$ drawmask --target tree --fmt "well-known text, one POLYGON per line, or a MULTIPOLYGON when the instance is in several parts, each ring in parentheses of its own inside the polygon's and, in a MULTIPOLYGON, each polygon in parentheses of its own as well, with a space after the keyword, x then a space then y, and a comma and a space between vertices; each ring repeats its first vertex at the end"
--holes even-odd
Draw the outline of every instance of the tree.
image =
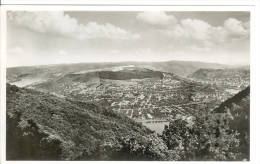
POLYGON ((121 157, 124 157, 124 160, 154 160, 158 161, 167 160, 179 160, 180 158, 178 154, 179 153, 174 150, 170 150, 169 152, 168 148, 162 139, 157 134, 153 133, 148 135, 143 136, 131 135, 122 138, 121 142, 122 148, 120 149, 121 157))
POLYGON ((169 127, 166 127, 163 133, 162 137, 170 151, 178 149, 182 160, 236 160, 240 154, 238 151, 239 141, 238 136, 239 134, 235 131, 230 129, 229 124, 230 118, 228 114, 217 114, 209 112, 202 110, 194 117, 180 116, 180 115, 170 122, 169 127))

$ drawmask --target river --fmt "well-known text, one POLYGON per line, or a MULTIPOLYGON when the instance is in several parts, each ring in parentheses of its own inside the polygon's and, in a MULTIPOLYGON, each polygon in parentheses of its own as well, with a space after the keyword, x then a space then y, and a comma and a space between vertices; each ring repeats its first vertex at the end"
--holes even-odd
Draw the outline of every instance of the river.
POLYGON ((15 85, 19 87, 25 87, 34 83, 38 82, 43 81, 42 79, 38 78, 29 78, 31 79, 27 78, 29 79, 22 79, 22 80, 11 83, 13 85, 15 85))
POLYGON ((164 129, 165 125, 169 125, 169 122, 164 120, 135 120, 138 122, 142 123, 142 125, 143 125, 159 134, 163 134, 162 133, 164 129))

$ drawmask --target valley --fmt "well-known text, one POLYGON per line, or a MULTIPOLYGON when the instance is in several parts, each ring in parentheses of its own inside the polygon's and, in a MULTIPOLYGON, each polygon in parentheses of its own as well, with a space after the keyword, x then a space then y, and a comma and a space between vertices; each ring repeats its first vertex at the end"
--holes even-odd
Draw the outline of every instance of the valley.
POLYGON ((79 74, 69 74, 60 78, 49 80, 49 81, 28 86, 31 88, 35 88, 44 92, 49 92, 70 98, 86 102, 93 102, 98 104, 102 104, 111 110, 124 114, 133 119, 168 119, 179 113, 180 114, 191 114, 205 105, 210 102, 215 105, 228 95, 214 86, 208 85, 203 85, 203 84, 185 79, 171 73, 161 72, 135 67, 131 67, 131 69, 126 69, 119 71, 107 71, 104 76, 104 71, 79 74), (130 79, 125 79, 122 74, 126 75, 130 79))
MULTIPOLYGON (((76 72, 71 72, 67 73, 67 70, 58 73, 51 71, 44 74, 33 73, 29 76, 15 75, 21 79, 10 84, 33 89, 43 92, 50 93, 59 97, 65 97, 74 100, 90 103, 100 104, 110 110, 125 115, 130 118, 136 120, 142 120, 141 122, 157 119, 168 121, 174 118, 177 114, 186 115, 192 115, 202 109, 212 110, 222 102, 231 97, 249 85, 249 74, 248 70, 232 69, 199 69, 187 77, 182 77, 170 72, 163 72, 133 65, 129 65, 121 66, 100 68, 86 71, 77 69, 76 72)), ((161 127, 158 131, 162 131, 164 124, 159 123, 158 126, 161 127)), ((44 72, 38 68, 36 72, 44 72)), ((152 129, 150 125, 143 123, 152 129)), ((15 77, 10 75, 7 77, 15 77)))

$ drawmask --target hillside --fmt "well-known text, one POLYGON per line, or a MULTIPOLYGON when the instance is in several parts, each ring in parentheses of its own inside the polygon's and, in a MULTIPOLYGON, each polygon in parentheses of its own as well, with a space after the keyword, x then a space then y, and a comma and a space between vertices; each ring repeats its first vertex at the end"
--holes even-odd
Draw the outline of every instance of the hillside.
POLYGON ((249 68, 245 67, 239 67, 239 68, 219 69, 200 69, 187 77, 191 79, 193 79, 192 80, 206 84, 216 85, 218 87, 224 89, 226 94, 230 96, 227 97, 231 97, 247 87, 250 83, 250 72, 249 68))
MULTIPOLYGON (((15 86, 7 84, 7 160, 95 160, 163 160, 165 152, 161 152, 156 145, 150 145, 148 150, 153 155, 149 157, 139 154, 138 158, 131 155, 127 147, 126 138, 132 137, 137 138, 142 138, 142 142, 150 143, 151 131, 124 116, 117 114, 112 111, 96 105, 72 100, 59 98, 55 96, 30 89, 19 88, 15 86), (153 151, 153 149, 158 149, 158 151, 153 151)), ((158 139, 155 135, 153 139, 158 139)), ((144 153, 148 156, 149 152, 144 153)))
POLYGON ((250 135, 250 87, 247 87, 247 88, 243 90, 234 96, 230 98, 221 104, 220 105, 220 106, 213 111, 216 113, 228 113, 232 119, 230 123, 231 128, 238 131, 240 134, 240 142, 241 140, 240 146, 240 150, 242 153, 241 158, 243 159, 244 158, 249 159, 250 143, 250 139, 249 141, 250 135))
POLYGON ((239 82, 240 82, 242 79, 244 83, 241 84, 247 86, 249 85, 250 77, 250 70, 246 68, 233 68, 231 69, 199 69, 195 72, 189 75, 188 77, 199 81, 213 83, 225 85, 230 85, 228 84, 239 82))
POLYGON ((206 80, 214 78, 225 78, 234 76, 238 74, 240 74, 242 76, 248 76, 250 72, 248 68, 241 68, 223 69, 206 69, 200 68, 202 69, 199 69, 195 72, 190 75, 189 76, 189 77, 204 80, 206 80))

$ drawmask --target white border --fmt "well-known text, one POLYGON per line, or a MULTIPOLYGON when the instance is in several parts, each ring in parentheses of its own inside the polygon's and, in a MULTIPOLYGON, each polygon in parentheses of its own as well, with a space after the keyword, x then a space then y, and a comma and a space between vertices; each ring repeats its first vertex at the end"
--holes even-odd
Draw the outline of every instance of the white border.
MULTIPOLYGON (((19 162, 9 161, 5 161, 5 141, 6 137, 5 135, 6 127, 5 129, 6 115, 5 116, 6 108, 6 94, 5 90, 6 78, 6 28, 6 10, 20 10, 35 11, 39 10, 44 11, 55 11, 59 10, 76 11, 145 11, 150 10, 154 11, 158 10, 167 11, 251 11, 251 17, 250 49, 251 53, 250 55, 251 65, 251 112, 250 114, 251 118, 250 122, 251 140, 250 148, 251 154, 251 158, 249 163, 253 163, 257 164, 260 163, 259 156, 257 151, 259 146, 259 141, 260 137, 259 132, 260 128, 256 125, 260 125, 258 117, 260 112, 257 110, 260 110, 257 100, 260 96, 259 95, 259 90, 260 86, 255 84, 260 84, 260 80, 258 75, 259 71, 259 66, 258 62, 260 62, 259 54, 259 45, 260 41, 258 35, 259 37, 259 6, 251 6, 252 4, 246 6, 125 6, 127 5, 119 6, 59 6, 53 6, 51 5, 47 6, 43 5, 39 6, 31 5, 20 5, 16 6, 16 5, 11 6, 7 5, 1 7, 1 145, 1 158, 3 163, 13 164, 20 163, 30 163, 34 164, 36 161, 27 161, 19 162)), ((42 161, 38 163, 42 163, 86 163, 86 161, 62 161, 56 162, 46 161, 42 161)), ((200 162, 177 162, 180 163, 202 163, 200 162)), ((169 163, 173 161, 167 162, 155 162, 158 163, 169 163)), ((128 162, 124 162, 120 161, 120 163, 130 163, 128 162)), ((105 163, 103 162, 93 162, 95 163, 105 163)), ((211 163, 218 163, 216 162, 208 162, 211 163)), ((144 163, 149 163, 147 162, 141 162, 144 163)), ((227 162, 221 162, 224 163, 229 163, 227 162)))
POLYGON ((5 56, 6 46, 6 41, 5 43, 6 37, 6 26, 4 26, 5 22, 5 13, 3 8, 1 8, 0 13, 1 18, 0 20, 1 30, 0 34, 1 38, 0 44, 1 42, 0 55, 0 92, 0 115, 0 121, 1 125, 0 132, 1 137, 0 144, 0 158, 1 162, 0 162, 1 164, 3 159, 3 155, 5 152, 5 133, 6 129, 4 125, 5 125, 5 114, 4 114, 6 110, 4 109, 6 109, 5 104, 6 106, 6 94, 5 90, 6 86, 6 80, 5 82, 6 72, 5 60, 6 54, 5 56))
POLYGON ((46 4, 50 4, 57 5, 55 4, 66 5, 74 4, 81 5, 90 5, 90 4, 94 5, 98 5, 102 4, 102 5, 106 4, 111 5, 139 5, 148 5, 146 4, 153 5, 171 5, 169 4, 176 5, 226 5, 254 5, 257 0, 2 0, 3 5, 4 4, 27 4, 25 5, 35 4, 42 5, 46 4))
POLYGON ((26 10, 27 11, 57 11, 61 10, 72 11, 250 11, 255 7, 253 6, 211 6, 207 5, 203 6, 189 6, 191 5, 186 6, 166 5, 168 6, 162 5, 155 5, 157 6, 151 5, 144 6, 134 5, 130 5, 102 6, 91 6, 93 5, 88 6, 84 5, 85 6, 78 5, 80 6, 74 5, 75 6, 61 5, 47 5, 49 6, 43 5, 7 5, 2 7, 4 12, 8 10, 22 11, 26 10))

